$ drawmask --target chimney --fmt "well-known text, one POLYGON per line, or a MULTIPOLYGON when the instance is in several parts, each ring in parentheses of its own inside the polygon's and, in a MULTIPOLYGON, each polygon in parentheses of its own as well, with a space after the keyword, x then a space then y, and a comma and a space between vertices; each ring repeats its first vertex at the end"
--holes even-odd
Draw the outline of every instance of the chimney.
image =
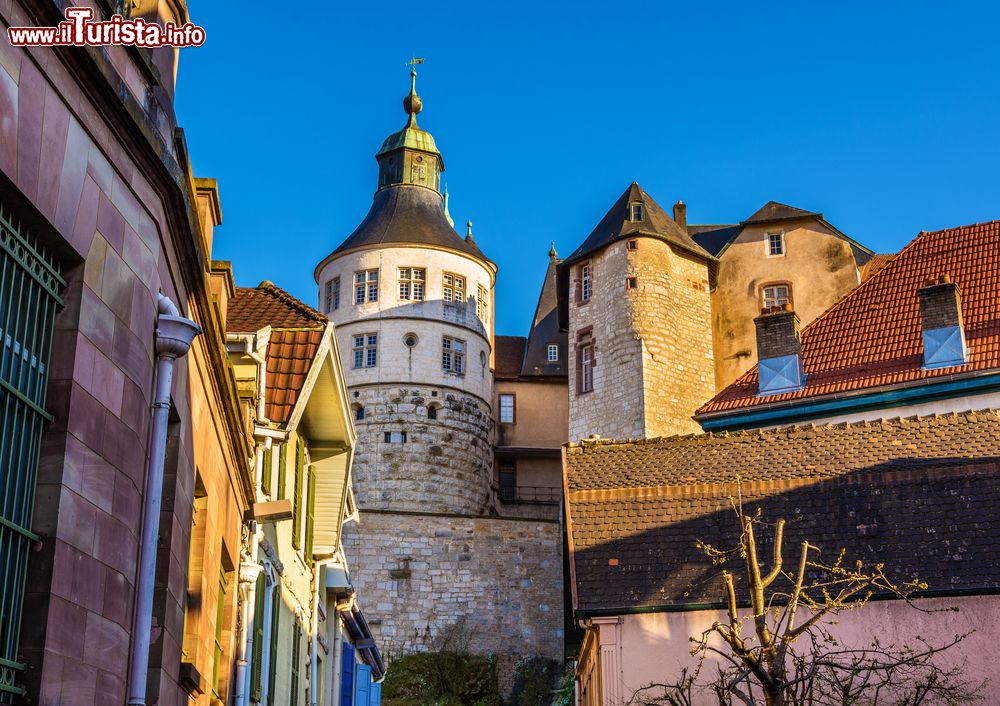
POLYGON ((801 389, 805 380, 802 365, 802 352, 799 331, 799 319, 789 303, 780 308, 763 309, 760 316, 755 319, 758 362, 759 396, 772 395, 801 389))
POLYGON ((961 309, 961 294, 958 286, 947 274, 936 279, 929 280, 918 291, 921 319, 921 329, 923 345, 923 368, 930 369, 961 365, 968 361, 968 352, 964 332, 964 324, 961 309))
POLYGON ((677 225, 686 230, 687 230, 686 211, 686 206, 681 199, 673 206, 673 219, 677 225))

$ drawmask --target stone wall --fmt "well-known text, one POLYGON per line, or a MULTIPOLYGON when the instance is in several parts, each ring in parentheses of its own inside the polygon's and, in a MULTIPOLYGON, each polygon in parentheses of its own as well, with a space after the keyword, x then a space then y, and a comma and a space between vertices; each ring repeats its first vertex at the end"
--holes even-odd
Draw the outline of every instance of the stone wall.
POLYGON ((491 496, 492 452, 490 445, 491 422, 490 411, 483 401, 454 389, 424 385, 411 387, 391 386, 362 386, 352 389, 351 401, 355 408, 364 407, 364 419, 356 421, 358 437, 353 465, 354 487, 359 507, 363 509, 389 509, 401 511, 482 514, 489 505, 491 496), (406 432, 406 443, 385 443, 385 433, 406 432), (428 411, 433 408, 438 418, 429 420, 428 411))
POLYGON ((559 524, 553 521, 362 512, 360 524, 345 527, 344 548, 352 568, 352 578, 377 642, 389 659, 396 655, 438 649, 440 641, 453 630, 461 648, 477 654, 506 653, 562 660, 563 642, 563 603, 561 534, 559 524))

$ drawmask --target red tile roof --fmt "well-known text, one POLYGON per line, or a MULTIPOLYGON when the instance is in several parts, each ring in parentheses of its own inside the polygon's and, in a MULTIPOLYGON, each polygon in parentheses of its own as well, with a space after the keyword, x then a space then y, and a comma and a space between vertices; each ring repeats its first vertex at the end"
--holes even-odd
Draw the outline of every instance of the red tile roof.
POLYGON ((895 253, 887 254, 879 254, 877 253, 872 255, 870 259, 861 266, 860 271, 860 275, 861 281, 865 281, 879 271, 895 257, 895 253))
POLYGON ((995 592, 1000 582, 1000 411, 986 411, 847 424, 809 425, 732 433, 692 435, 630 442, 588 441, 566 446, 565 461, 568 527, 578 608, 583 611, 625 611, 641 607, 719 603, 723 598, 720 569, 698 549, 698 540, 721 548, 737 545, 739 530, 731 504, 738 495, 750 515, 759 508, 766 523, 786 518, 785 548, 792 548, 807 540, 826 554, 846 550, 848 561, 883 562, 896 580, 922 579, 932 592, 955 590, 995 592))
POLYGON ((698 410, 697 415, 747 409, 775 402, 871 389, 891 385, 928 381, 945 376, 1000 368, 1000 220, 934 232, 922 232, 897 255, 802 331, 803 366, 807 377, 805 386, 799 391, 759 397, 756 366, 698 410), (922 342, 917 291, 926 281, 946 274, 960 286, 969 360, 965 365, 922 371, 922 342))
POLYGON ((328 323, 328 318, 270 282, 264 281, 256 288, 238 288, 235 296, 230 300, 227 321, 227 331, 231 333, 253 333, 269 325, 273 327, 266 355, 266 391, 265 396, 266 414, 271 421, 282 423, 287 422, 303 388, 328 323))

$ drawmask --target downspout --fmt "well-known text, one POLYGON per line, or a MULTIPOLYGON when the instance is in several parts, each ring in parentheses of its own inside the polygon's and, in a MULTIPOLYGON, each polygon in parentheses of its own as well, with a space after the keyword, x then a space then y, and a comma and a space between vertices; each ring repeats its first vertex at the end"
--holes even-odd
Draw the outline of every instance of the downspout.
POLYGON ((332 555, 325 558, 316 560, 314 570, 314 579, 316 588, 314 594, 312 626, 312 643, 310 673, 310 706, 318 706, 318 688, 319 681, 317 673, 318 667, 318 657, 319 641, 318 637, 319 623, 319 607, 321 595, 325 596, 325 581, 320 586, 320 576, 325 566, 336 561, 336 555, 332 555))
POLYGON ((158 313, 155 332, 156 378, 145 485, 145 491, 135 606, 132 627, 133 640, 128 673, 129 694, 127 702, 129 706, 145 706, 155 578, 155 571, 167 435, 174 363, 188 352, 195 336, 201 333, 200 327, 192 320, 182 317, 175 304, 161 293, 158 296, 158 313))

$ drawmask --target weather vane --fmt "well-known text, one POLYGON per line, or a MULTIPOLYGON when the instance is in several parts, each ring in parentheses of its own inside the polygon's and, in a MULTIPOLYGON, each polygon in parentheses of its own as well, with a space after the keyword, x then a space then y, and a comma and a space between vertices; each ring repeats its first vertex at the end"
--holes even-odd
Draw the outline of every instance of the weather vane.
POLYGON ((415 70, 416 66, 424 63, 425 59, 421 57, 412 57, 410 61, 406 64, 411 66, 411 70, 415 70))

